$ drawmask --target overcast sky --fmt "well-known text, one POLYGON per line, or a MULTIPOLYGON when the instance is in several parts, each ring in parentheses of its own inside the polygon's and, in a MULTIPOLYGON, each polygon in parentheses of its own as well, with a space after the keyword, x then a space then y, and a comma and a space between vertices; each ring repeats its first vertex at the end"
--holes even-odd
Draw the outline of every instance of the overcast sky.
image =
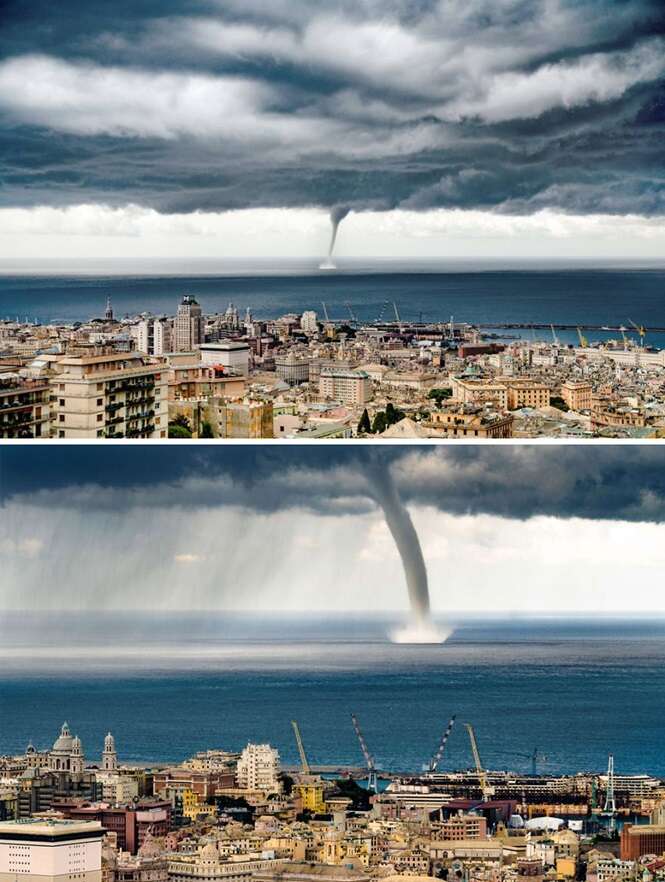
POLYGON ((543 447, 537 446, 426 448, 382 447, 373 452, 348 446, 247 448, 229 445, 192 448, 0 447, 0 601, 3 609, 115 608, 346 611, 407 609, 404 579, 394 545, 381 514, 367 494, 367 456, 389 469, 417 527, 428 566, 433 609, 438 614, 462 610, 478 612, 665 612, 662 582, 665 524, 665 450, 659 446, 543 447))
POLYGON ((317 255, 326 249, 326 212, 337 205, 353 208, 340 233, 340 255, 469 256, 662 256, 665 191, 662 148, 665 117, 665 8, 661 0, 327 0, 126 0, 92 5, 82 0, 4 0, 0 33, 0 248, 7 257, 317 255))

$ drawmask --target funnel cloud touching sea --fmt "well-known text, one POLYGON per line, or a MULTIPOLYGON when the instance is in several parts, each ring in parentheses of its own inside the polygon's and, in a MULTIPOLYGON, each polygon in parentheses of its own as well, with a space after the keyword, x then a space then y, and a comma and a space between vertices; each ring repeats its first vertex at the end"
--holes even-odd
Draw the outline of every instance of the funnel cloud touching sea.
MULTIPOLYGON (((176 234, 164 254, 187 253, 189 236, 205 237, 224 212, 294 211, 333 212, 333 245, 338 207, 360 213, 397 212, 390 222, 408 227, 404 242, 423 235, 418 217, 433 211, 479 212, 485 225, 552 211, 560 218, 574 217, 582 235, 592 234, 599 217, 630 223, 665 215, 662 161, 665 12, 661 0, 550 0, 448 0, 331 0, 327 3, 214 0, 96 4, 94 10, 83 1, 4 3, 0 47, 0 176, 7 216, 7 245, 18 222, 41 247, 24 252, 60 255, 70 223, 103 244, 84 243, 89 255, 112 253, 115 236, 136 236, 141 217, 176 234)), ((257 218, 236 213, 229 218, 237 242, 256 239, 257 218)), ((394 242, 366 242, 358 253, 391 256, 394 242)), ((213 257, 227 238, 221 232, 206 253, 213 257)), ((321 238, 307 243, 311 257, 325 247, 321 238)), ((274 256, 289 245, 282 240, 273 244, 274 256)), ((442 233, 431 253, 441 254, 442 233)))
POLYGON ((110 448, 26 446, 0 448, 0 564, 3 572, 2 609, 110 609, 299 611, 353 613, 377 609, 397 614, 404 627, 432 612, 437 628, 457 611, 507 611, 528 601, 531 611, 664 610, 665 605, 655 587, 665 529, 665 461, 661 447, 634 446, 628 463, 625 447, 407 447, 384 444, 371 452, 356 446, 298 447, 197 446, 196 450, 158 446, 110 448), (515 568, 521 571, 524 588, 515 595, 515 568), (305 563, 316 564, 316 591, 305 563), (386 485, 371 476, 380 466, 386 485))

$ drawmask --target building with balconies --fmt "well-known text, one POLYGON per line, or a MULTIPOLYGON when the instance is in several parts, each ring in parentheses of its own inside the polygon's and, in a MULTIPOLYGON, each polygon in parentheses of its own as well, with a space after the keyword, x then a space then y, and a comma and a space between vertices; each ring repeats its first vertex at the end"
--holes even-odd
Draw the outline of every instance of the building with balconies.
POLYGON ((138 354, 102 351, 81 355, 66 355, 51 362, 51 434, 59 438, 166 438, 168 430, 168 397, 166 372, 164 366, 138 354))
POLYGON ((47 379, 24 379, 16 374, 0 376, 0 438, 30 438, 49 437, 49 385, 47 379))

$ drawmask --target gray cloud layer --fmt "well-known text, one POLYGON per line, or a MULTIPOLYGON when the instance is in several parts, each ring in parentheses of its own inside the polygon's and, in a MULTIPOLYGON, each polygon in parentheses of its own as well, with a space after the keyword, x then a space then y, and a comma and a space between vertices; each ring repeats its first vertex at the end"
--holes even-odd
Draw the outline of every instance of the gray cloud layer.
POLYGON ((4 204, 69 204, 83 201, 138 202, 167 212, 259 206, 346 205, 357 208, 461 206, 526 213, 548 205, 577 212, 662 214, 665 206, 662 143, 665 108, 665 10, 658 0, 333 0, 325 4, 308 0, 148 0, 89 6, 77 0, 26 3, 4 2, 0 57, 0 179, 4 204))
POLYGON ((62 447, 53 452, 37 448, 3 448, 0 452, 0 501, 17 500, 60 509, 106 510, 111 513, 132 508, 179 509, 238 507, 268 513, 301 507, 325 515, 352 515, 373 510, 372 471, 390 468, 401 499, 410 505, 429 506, 455 514, 485 513, 522 520, 536 515, 658 522, 665 520, 665 448, 659 445, 545 446, 467 446, 416 448, 386 445, 370 450, 355 446, 250 448, 230 446, 191 449, 167 447, 127 448, 115 451, 92 448, 62 447))

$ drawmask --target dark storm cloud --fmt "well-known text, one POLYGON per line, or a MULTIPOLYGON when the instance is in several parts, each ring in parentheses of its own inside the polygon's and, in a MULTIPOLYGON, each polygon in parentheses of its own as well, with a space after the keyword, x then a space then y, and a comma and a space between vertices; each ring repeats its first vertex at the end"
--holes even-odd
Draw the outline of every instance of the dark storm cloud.
POLYGON ((262 513, 301 507, 322 515, 351 515, 372 510, 370 478, 376 468, 390 468, 403 501, 413 505, 429 506, 454 514, 491 514, 520 520, 538 515, 655 522, 665 521, 665 448, 658 446, 538 446, 415 448, 385 445, 373 449, 344 446, 271 448, 238 446, 166 447, 162 445, 116 449, 81 447, 13 447, 0 449, 0 501, 25 501, 47 508, 115 511, 138 507, 161 509, 239 506, 262 513))
POLYGON ((528 213, 547 206, 579 212, 665 214, 665 179, 662 144, 665 124, 665 8, 660 0, 350 0, 141 0, 103 3, 4 0, 0 5, 0 192, 4 205, 69 204, 79 202, 140 203, 165 212, 275 206, 345 206, 370 209, 458 207, 528 213))

